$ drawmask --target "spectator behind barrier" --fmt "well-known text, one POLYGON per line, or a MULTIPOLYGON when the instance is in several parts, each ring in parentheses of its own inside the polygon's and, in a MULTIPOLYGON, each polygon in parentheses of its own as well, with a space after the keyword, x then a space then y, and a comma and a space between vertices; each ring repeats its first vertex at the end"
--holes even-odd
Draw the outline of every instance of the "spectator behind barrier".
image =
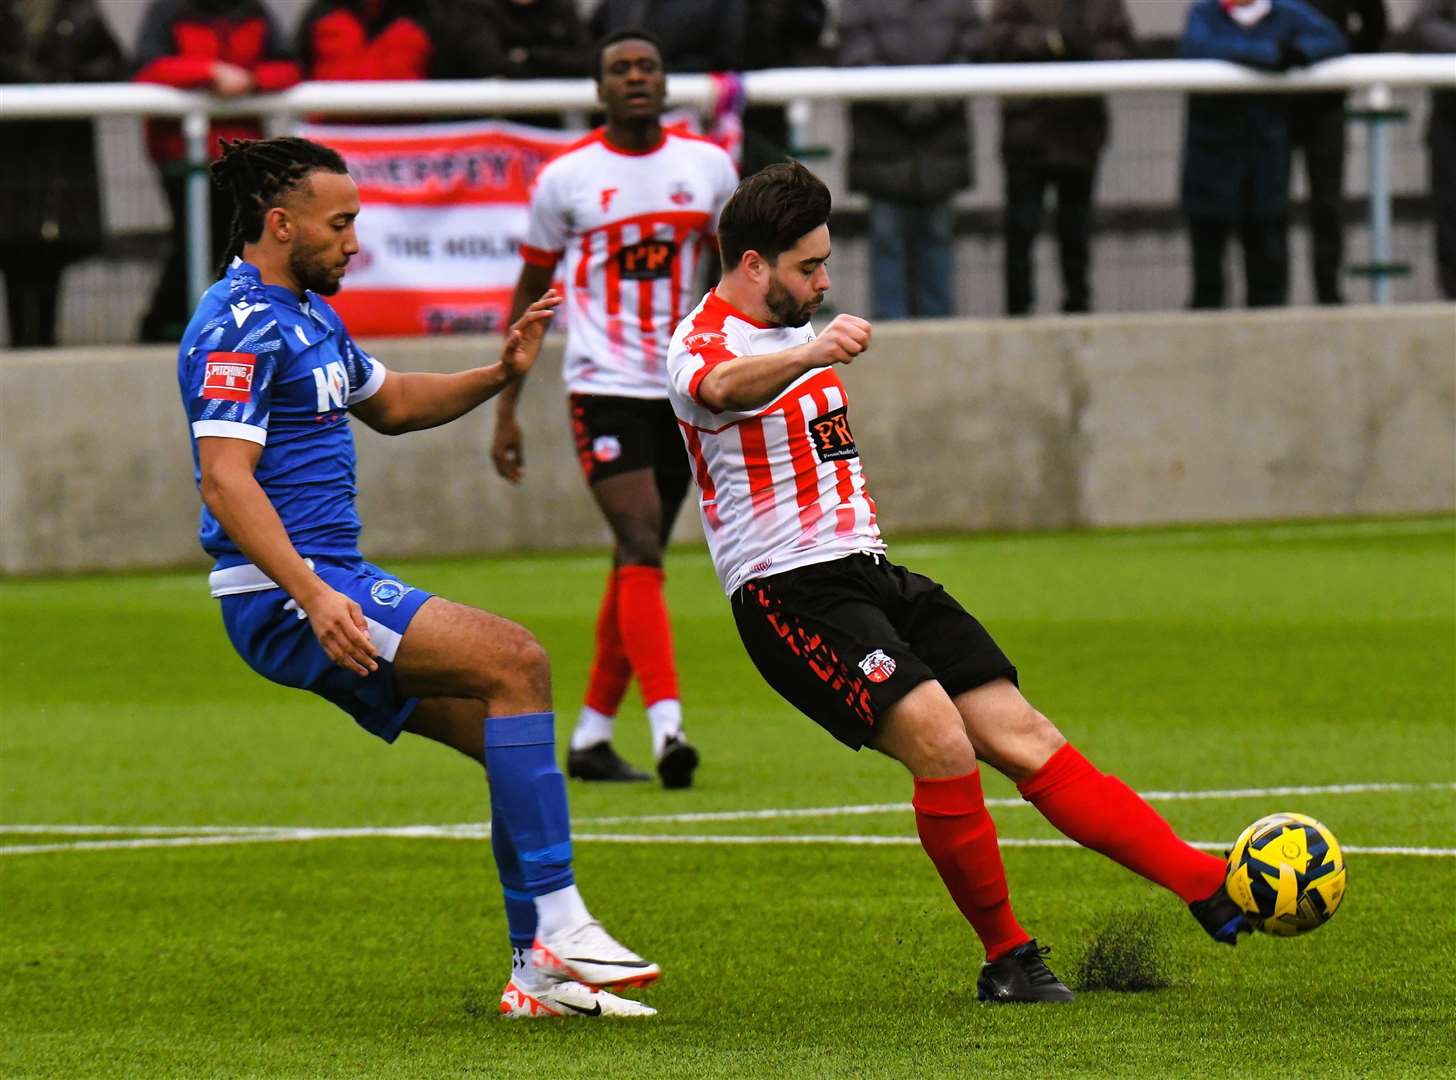
MULTIPOLYGON (((816 59, 827 16, 824 0, 747 0, 747 25, 753 29, 744 42, 745 54, 734 70, 745 71, 797 67, 816 59)), ((750 105, 743 112, 744 140, 741 174, 747 176, 770 164, 787 160, 790 138, 786 110, 782 105, 750 105)))
MULTIPOLYGON (((966 101, 925 100, 887 103, 854 103, 849 111, 852 131, 848 187, 868 195, 871 244, 872 314, 875 319, 948 317, 953 314, 954 263, 952 197, 973 184, 971 125, 966 101)), ((971 61, 979 53, 982 22, 974 7, 963 0, 878 0, 874 3, 851 3, 841 8, 840 63, 848 66, 952 64, 971 61)))
MULTIPOLYGON (((190 90, 206 90, 223 97, 284 90, 302 78, 271 15, 260 0, 152 0, 144 15, 137 50, 135 79, 190 90)), ((181 126, 173 120, 148 120, 146 145, 157 166, 172 216, 172 247, 139 332, 143 342, 178 342, 192 310, 187 288, 185 194, 187 171, 181 126)), ((259 138, 262 131, 256 118, 214 119, 208 140, 212 157, 218 156, 220 139, 259 138)), ((211 252, 218 257, 228 239, 232 209, 225 199, 211 199, 211 252)))
POLYGON ((412 0, 315 0, 305 13, 297 34, 297 51, 305 78, 312 80, 416 80, 429 78, 435 49, 429 17, 424 12, 431 6, 412 0))
MULTIPOLYGON (((1346 149, 1345 92, 1292 95, 1288 103, 1291 149, 1302 154, 1307 184, 1313 279, 1316 300, 1322 304, 1343 304, 1342 292, 1344 177, 1346 149)), ((1310 4, 1341 31, 1349 51, 1367 53, 1379 51, 1385 41, 1387 26, 1385 0, 1309 0, 1310 4)))
MULTIPOLYGON (((95 148, 94 121, 84 119, 0 122, 0 138, 13 156, 0 175, 0 268, 5 274, 11 347, 39 347, 56 345, 55 325, 62 272, 67 265, 100 249, 104 234, 95 148)), ((10 3, 0 10, 0 83, 108 82, 126 77, 126 61, 93 0, 60 0, 37 9, 10 3)))
MULTIPOLYGON (((1083 313, 1092 309, 1089 280, 1092 199, 1099 158, 1108 141, 1109 119, 1105 97, 1078 98, 1003 99, 1001 109, 1001 146, 1005 178, 1005 305, 1008 316, 1028 315, 1035 304, 1033 246, 1040 227, 1047 188, 1056 191, 1056 230, 1063 288, 1062 311, 1083 313)), ((985 59, 1004 62, 1123 60, 1132 56, 1134 47, 1132 24, 1122 0, 994 0, 985 38, 985 59)))
POLYGON ((743 62, 745 35, 748 31, 745 0, 602 0, 593 13, 589 24, 592 34, 599 39, 615 31, 627 28, 642 29, 652 34, 662 45, 663 58, 668 69, 676 73, 724 72, 738 70, 743 62))
POLYGON ((491 7, 505 61, 503 74, 509 78, 583 78, 591 75, 592 45, 587 30, 577 12, 575 0, 492 0, 491 7))
MULTIPOLYGON (((1430 186, 1436 232, 1436 250, 1439 282, 1442 294, 1447 299, 1456 301, 1456 90, 1437 90, 1431 94, 1432 108, 1427 136, 1429 151, 1430 186)), ((1423 0, 1406 32, 1410 48, 1416 51, 1438 53, 1456 53, 1456 0, 1423 0)))
MULTIPOLYGON (((1180 200, 1189 224, 1193 256, 1192 308, 1217 308, 1225 306, 1224 252, 1230 233, 1237 229, 1243 249, 1247 306, 1280 306, 1288 300, 1287 220, 1290 148, 1284 94, 1192 94, 1188 102, 1180 200)), ((1185 59, 1223 59, 1265 71, 1285 71, 1344 54, 1344 37, 1332 23, 1301 0, 1197 0, 1190 10, 1180 52, 1185 59)))

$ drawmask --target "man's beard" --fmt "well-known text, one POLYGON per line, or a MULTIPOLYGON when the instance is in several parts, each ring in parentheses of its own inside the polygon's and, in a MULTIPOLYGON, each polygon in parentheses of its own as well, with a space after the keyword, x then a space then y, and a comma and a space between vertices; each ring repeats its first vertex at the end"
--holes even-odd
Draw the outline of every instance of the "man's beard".
POLYGON ((787 289, 776 276, 771 276, 765 302, 773 321, 778 325, 797 328, 806 324, 823 298, 823 294, 819 294, 812 302, 801 306, 796 303, 787 289))
POLYGON ((331 270, 335 268, 325 264, 319 249, 303 249, 296 246, 289 256, 289 270, 294 279, 302 289, 324 296, 331 296, 338 292, 342 283, 342 278, 332 277, 331 270))

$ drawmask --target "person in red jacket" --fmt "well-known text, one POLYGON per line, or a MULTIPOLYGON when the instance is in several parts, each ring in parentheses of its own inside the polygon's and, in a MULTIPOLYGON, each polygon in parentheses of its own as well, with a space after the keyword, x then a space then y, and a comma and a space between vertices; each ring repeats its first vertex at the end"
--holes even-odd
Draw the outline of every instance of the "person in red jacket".
MULTIPOLYGON (((260 0, 153 0, 144 16, 137 47, 135 80, 210 92, 222 97, 283 90, 299 82, 301 75, 276 24, 260 0)), ((140 336, 145 342, 174 342, 179 339, 191 311, 186 281, 185 148, 179 124, 171 120, 150 120, 146 129, 147 149, 158 167, 173 221, 173 245, 141 325, 140 336)), ((221 139, 258 138, 263 133, 254 118, 229 118, 214 121, 208 141, 216 158, 221 139)), ((212 200, 211 239, 213 254, 221 253, 228 236, 231 208, 212 200)))
POLYGON ((436 49, 429 20, 420 10, 428 6, 399 0, 315 0, 304 15, 297 37, 297 51, 306 77, 311 80, 415 80, 429 78, 436 49))

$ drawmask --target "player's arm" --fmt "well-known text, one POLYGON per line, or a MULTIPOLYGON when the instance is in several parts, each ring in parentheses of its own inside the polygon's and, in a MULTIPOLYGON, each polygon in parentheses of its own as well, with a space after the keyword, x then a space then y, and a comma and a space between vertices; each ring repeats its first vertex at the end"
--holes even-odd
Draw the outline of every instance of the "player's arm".
POLYGON ((389 373, 376 393, 351 407, 351 411, 373 429, 390 435, 439 426, 458 418, 505 390, 517 385, 536 361, 548 322, 561 298, 553 291, 547 291, 514 318, 497 364, 455 373, 389 373))
MULTIPOLYGON (((513 484, 519 482, 523 475, 524 461, 522 432, 517 418, 516 407, 525 380, 523 375, 504 388, 497 401, 495 426, 492 441, 492 458, 498 473, 513 484)), ((540 295, 550 286, 555 273, 555 266, 525 262, 512 299, 511 314, 512 325, 525 312, 532 299, 540 295)))
POLYGON ((376 651, 369 637, 367 623, 357 603, 329 587, 313 571, 294 548, 278 514, 253 474, 263 449, 262 443, 228 437, 201 437, 197 439, 202 499, 231 540, 247 558, 291 597, 308 617, 311 628, 332 662, 363 676, 377 669, 376 651))
POLYGON ((740 356, 713 365, 697 385, 693 395, 705 406, 716 412, 747 412, 768 403, 798 378, 810 370, 838 363, 849 364, 869 347, 871 327, 867 320, 842 313, 813 341, 779 352, 754 356, 740 356))

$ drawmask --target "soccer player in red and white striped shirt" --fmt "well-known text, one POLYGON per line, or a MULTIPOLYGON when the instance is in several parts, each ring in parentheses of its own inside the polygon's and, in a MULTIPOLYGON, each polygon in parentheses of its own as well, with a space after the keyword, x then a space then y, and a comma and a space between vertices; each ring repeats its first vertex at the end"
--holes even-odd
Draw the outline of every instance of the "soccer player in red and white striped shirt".
POLYGON ((1019 693, 1016 669, 982 626, 934 581, 887 560, 849 419, 848 396, 836 370, 865 354, 873 331, 864 319, 839 314, 818 337, 808 323, 828 291, 830 193, 803 165, 775 165, 743 181, 719 217, 723 280, 677 328, 669 348, 670 396, 701 493, 700 508, 712 555, 749 656, 773 689, 852 749, 869 746, 902 762, 914 777, 914 811, 922 844, 987 951, 976 989, 981 1000, 1056 1002, 1073 998, 1013 914, 992 820, 983 800, 977 756, 1015 781, 1023 796, 1063 833, 1179 895, 1214 939, 1231 943, 1248 925, 1224 888, 1224 862, 1187 844, 1130 787, 1096 769, 1019 693))
MULTIPOLYGON (((684 737, 669 621, 663 595, 663 549, 691 481, 667 395, 665 360, 668 339, 696 294, 700 255, 714 239, 717 214, 737 183, 737 171, 725 151, 706 140, 666 129, 661 124, 666 85, 659 46, 641 31, 623 31, 606 38, 598 53, 597 81, 608 123, 548 163, 536 181, 513 312, 544 292, 564 259, 566 332, 565 371, 578 457, 592 492, 615 536, 614 562, 597 622, 596 649, 586 694, 567 760, 567 774, 582 780, 648 780, 619 756, 611 744, 615 714, 634 673, 646 704, 659 776, 666 787, 689 787, 699 756, 684 737)), ((498 472, 513 482, 521 477, 522 437, 516 414, 517 384, 499 398, 493 455, 498 472)))

